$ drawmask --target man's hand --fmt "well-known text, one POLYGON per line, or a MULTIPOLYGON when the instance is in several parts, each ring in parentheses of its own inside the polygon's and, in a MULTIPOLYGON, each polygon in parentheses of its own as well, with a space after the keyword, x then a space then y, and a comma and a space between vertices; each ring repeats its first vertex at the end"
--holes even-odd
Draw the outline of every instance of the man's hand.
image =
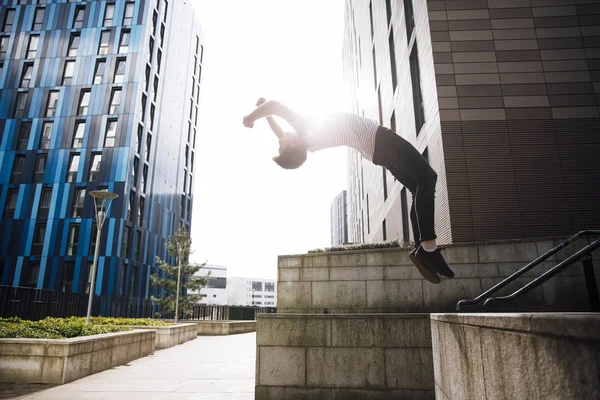
POLYGON ((262 97, 258 99, 256 105, 258 107, 260 106, 266 102, 266 99, 263 97, 262 97))
POLYGON ((254 124, 254 122, 250 120, 249 116, 247 115, 243 117, 243 125, 248 128, 253 128, 254 124))

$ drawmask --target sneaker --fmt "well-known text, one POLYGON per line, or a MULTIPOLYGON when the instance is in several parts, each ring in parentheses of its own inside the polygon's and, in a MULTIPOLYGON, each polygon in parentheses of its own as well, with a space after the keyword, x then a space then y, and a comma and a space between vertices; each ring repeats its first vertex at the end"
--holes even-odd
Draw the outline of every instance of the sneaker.
POLYGON ((413 249, 409 254, 410 259, 417 268, 423 277, 430 282, 434 284, 440 284, 441 280, 437 273, 431 270, 419 261, 415 256, 417 249, 413 249))
POLYGON ((443 257, 439 248, 432 252, 429 252, 422 248, 422 246, 417 249, 415 255, 416 259, 426 266, 431 270, 435 271, 439 274, 449 278, 454 278, 455 274, 449 267, 445 261, 443 257))

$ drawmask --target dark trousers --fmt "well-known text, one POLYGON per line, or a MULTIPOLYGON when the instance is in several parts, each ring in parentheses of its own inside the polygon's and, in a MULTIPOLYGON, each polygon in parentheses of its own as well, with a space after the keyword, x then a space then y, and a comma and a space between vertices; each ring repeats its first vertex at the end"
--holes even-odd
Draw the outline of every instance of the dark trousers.
POLYGON ((402 184, 411 192, 413 201, 410 213, 411 224, 416 248, 423 241, 431 240, 436 238, 434 226, 434 204, 437 176, 436 172, 432 169, 428 162, 411 144, 391 130, 380 126, 376 134, 373 162, 385 168, 402 184))

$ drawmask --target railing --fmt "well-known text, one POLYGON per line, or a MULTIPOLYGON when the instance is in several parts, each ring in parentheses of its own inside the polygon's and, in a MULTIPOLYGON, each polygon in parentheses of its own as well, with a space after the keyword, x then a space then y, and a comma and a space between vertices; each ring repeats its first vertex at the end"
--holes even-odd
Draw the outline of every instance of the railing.
POLYGON ((596 230, 587 230, 579 232, 552 249, 545 253, 502 281, 473 299, 461 300, 456 304, 456 309, 460 312, 464 306, 478 304, 485 300, 483 306, 484 310, 488 310, 492 306, 505 301, 514 300, 519 296, 530 291, 581 259, 587 257, 583 262, 585 278, 589 296, 591 309, 594 311, 600 311, 600 303, 591 253, 600 247, 600 239, 590 243, 590 236, 600 236, 600 231, 596 230), (519 277, 560 251, 583 237, 587 238, 589 244, 581 249, 540 276, 509 295, 505 296, 492 297, 490 296, 514 281, 519 277))

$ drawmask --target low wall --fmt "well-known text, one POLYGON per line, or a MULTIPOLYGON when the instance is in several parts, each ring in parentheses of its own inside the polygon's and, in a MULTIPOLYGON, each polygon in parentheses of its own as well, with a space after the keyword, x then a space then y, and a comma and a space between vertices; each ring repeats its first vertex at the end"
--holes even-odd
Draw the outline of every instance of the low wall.
MULTIPOLYGON (((278 313, 385 313, 420 312, 455 312, 458 300, 473 298, 480 294, 560 243, 563 239, 546 239, 493 242, 444 246, 443 254, 457 276, 453 279, 442 278, 441 284, 435 285, 425 281, 408 257, 408 249, 393 248, 283 256, 278 258, 278 313)), ((579 262, 521 298, 517 304, 519 310, 536 311, 590 311, 582 264, 579 262)), ((521 287, 582 247, 585 243, 581 241, 561 252, 519 278, 501 290, 498 295, 508 294, 521 287)), ((598 250, 594 255, 597 277, 600 282, 600 258, 598 250)))
POLYGON ((225 335, 255 332, 256 330, 256 321, 201 321, 197 323, 197 335, 202 336, 225 335))
POLYGON ((197 337, 197 332, 196 323, 180 323, 180 324, 169 326, 133 326, 134 329, 151 330, 156 331, 156 349, 163 349, 172 347, 184 343, 197 337))
POLYGON ((62 384, 121 365, 153 353, 155 349, 155 331, 135 330, 134 331, 113 333, 58 340, 52 339, 0 339, 0 382, 21 383, 37 383, 62 384))
POLYGON ((600 314, 553 313, 547 314, 431 314, 436 400, 487 399, 600 399, 600 314))
POLYGON ((363 399, 403 398, 419 400, 434 399, 434 388, 430 322, 428 314, 381 314, 359 315, 348 314, 328 315, 262 314, 257 318, 257 358, 255 400, 274 400, 296 398, 333 399, 363 399))

